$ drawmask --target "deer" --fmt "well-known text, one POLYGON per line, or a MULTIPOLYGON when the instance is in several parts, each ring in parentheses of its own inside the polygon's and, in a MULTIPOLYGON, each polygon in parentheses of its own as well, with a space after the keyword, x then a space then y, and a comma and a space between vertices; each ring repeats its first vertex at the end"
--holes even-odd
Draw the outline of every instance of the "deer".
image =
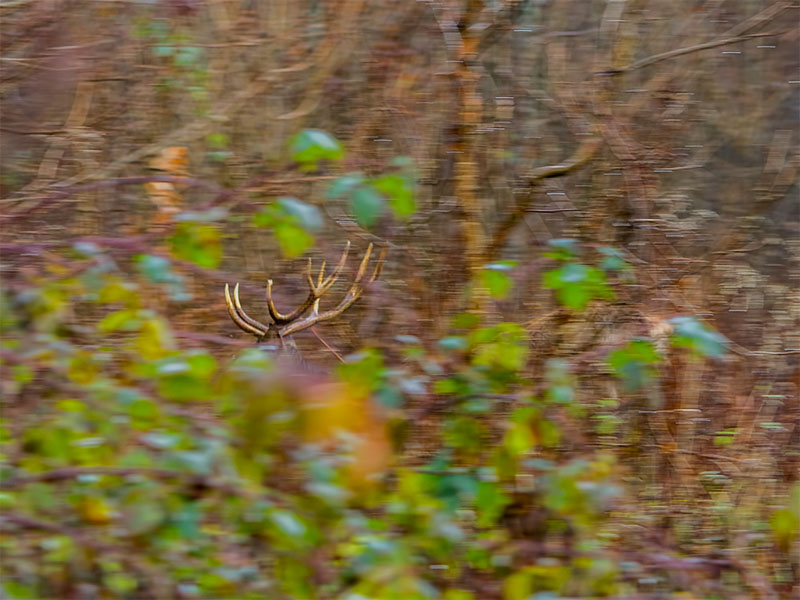
POLYGON ((345 295, 335 307, 322 311, 319 302, 339 278, 347 261, 351 244, 347 241, 342 255, 331 273, 326 276, 324 260, 317 274, 312 271, 312 260, 308 260, 305 274, 309 289, 307 296, 297 308, 285 314, 278 311, 273 298, 273 281, 269 278, 266 285, 266 303, 270 321, 265 323, 250 317, 241 305, 238 282, 231 293, 228 283, 224 289, 227 311, 233 323, 245 332, 254 336, 258 345, 277 342, 278 372, 264 377, 248 397, 248 402, 257 404, 245 408, 252 418, 245 419, 244 436, 257 442, 268 420, 272 405, 293 406, 297 416, 297 431, 306 442, 314 443, 326 451, 336 449, 344 437, 349 440, 346 477, 354 491, 367 491, 389 466, 392 451, 387 422, 371 398, 371 391, 350 383, 334 380, 302 359, 291 338, 294 334, 338 317, 350 308, 362 295, 366 287, 379 277, 385 260, 384 247, 365 284, 364 280, 373 250, 373 244, 369 245, 361 261, 353 282, 345 295))

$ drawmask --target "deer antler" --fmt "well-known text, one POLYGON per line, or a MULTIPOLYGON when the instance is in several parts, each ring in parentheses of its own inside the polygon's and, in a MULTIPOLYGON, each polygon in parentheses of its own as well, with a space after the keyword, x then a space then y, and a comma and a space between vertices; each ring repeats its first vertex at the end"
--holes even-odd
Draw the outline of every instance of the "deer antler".
MULTIPOLYGON (((329 275, 325 278, 325 261, 321 266, 315 282, 312 272, 312 264, 309 258, 306 275, 309 286, 309 293, 303 303, 294 310, 287 314, 280 313, 275 306, 272 296, 272 279, 268 280, 266 290, 267 307, 272 322, 266 325, 248 316, 242 307, 239 298, 239 283, 235 285, 232 298, 228 284, 225 287, 225 296, 228 313, 235 324, 243 330, 257 337, 259 342, 273 332, 280 338, 288 336, 313 326, 317 323, 335 318, 353 305, 363 292, 364 288, 362 283, 373 248, 370 244, 361 262, 354 281, 343 300, 333 309, 320 313, 319 309, 320 299, 338 279, 349 255, 350 244, 349 240, 337 265, 329 275), (311 313, 303 317, 310 308, 311 313)), ((367 283, 371 283, 377 279, 380 274, 384 261, 386 252, 384 248, 367 283)))

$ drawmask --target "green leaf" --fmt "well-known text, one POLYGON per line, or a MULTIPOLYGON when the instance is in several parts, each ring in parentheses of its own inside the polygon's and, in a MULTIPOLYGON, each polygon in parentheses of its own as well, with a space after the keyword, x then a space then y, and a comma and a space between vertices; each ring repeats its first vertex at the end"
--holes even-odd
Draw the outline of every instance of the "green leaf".
POLYGON ((315 169, 320 160, 341 160, 345 154, 344 149, 340 142, 326 132, 318 129, 306 129, 295 135, 290 141, 291 159, 308 169, 315 169))
POLYGON ((607 283, 605 274, 599 269, 579 263, 568 263, 558 268, 544 273, 543 278, 544 288, 556 290, 556 297, 562 305, 573 310, 580 311, 586 308, 591 301, 598 298, 613 299, 613 292, 607 283))
POLYGON ((477 510, 477 521, 476 523, 478 527, 492 527, 497 521, 503 513, 505 507, 511 503, 510 497, 503 492, 498 482, 494 481, 482 481, 478 483, 478 488, 475 500, 475 506, 477 510))
POLYGON ((221 235, 218 229, 210 224, 187 223, 179 223, 175 234, 170 239, 172 247, 172 252, 176 257, 189 261, 202 267, 212 269, 217 267, 221 261, 222 255, 221 235))
POLYGON ((788 550, 793 540, 795 540, 800 532, 800 519, 796 512, 787 508, 775 511, 770 518, 769 524, 774 536, 779 547, 784 551, 788 550))
POLYGON ((614 374, 624 381, 626 389, 630 391, 640 388, 655 375, 658 371, 652 366, 660 362, 660 357, 651 341, 638 339, 630 342, 624 347, 610 353, 607 360, 614 374))
POLYGON ((371 180, 370 183, 381 193, 388 197, 390 207, 397 218, 403 220, 407 218, 416 212, 416 203, 414 198, 413 187, 405 177, 398 175, 390 174, 371 180))
POLYGON ((219 149, 223 149, 228 147, 229 143, 229 138, 226 134, 222 133, 211 133, 206 136, 206 141, 208 145, 212 148, 219 149))
POLYGON ((578 263, 570 263, 559 269, 562 286, 571 283, 579 283, 587 281, 589 277, 590 268, 585 265, 578 263))
POLYGON ((624 254, 620 251, 612 247, 602 246, 597 249, 604 257, 600 264, 600 268, 605 271, 616 271, 618 272, 628 270, 632 267, 624 260, 624 254))
POLYGON ((486 265, 481 272, 481 282, 489 291, 490 295, 494 298, 502 299, 506 298, 513 287, 513 281, 507 273, 517 264, 513 261, 505 261, 486 265))
POLYGON ((294 218, 295 222, 308 231, 315 231, 320 229, 324 223, 319 209, 315 206, 301 201, 293 197, 283 197, 278 199, 277 204, 287 216, 294 218))
POLYGON ((153 314, 149 314, 145 311, 139 311, 143 319, 136 342, 136 347, 145 359, 160 359, 174 348, 175 344, 171 329, 166 321, 162 318, 153 314))
POLYGON ((301 520, 292 513, 286 510, 275 509, 270 512, 270 518, 280 531, 284 535, 291 538, 303 538, 307 532, 307 527, 301 520))
POLYGON ((524 570, 514 573, 505 579, 503 600, 530 600, 532 589, 532 578, 530 574, 524 570))
POLYGON ((668 320, 674 327, 672 338, 672 344, 678 347, 684 347, 704 356, 709 357, 721 357, 726 354, 728 341, 723 335, 708 327, 700 321, 693 317, 676 317, 668 320))
POLYGON ((326 197, 333 199, 337 199, 351 194, 353 190, 361 186, 364 181, 363 174, 357 173, 349 173, 334 180, 329 186, 326 192, 326 197))
POLYGON ((360 225, 368 228, 374 225, 385 209, 385 201, 383 197, 368 187, 362 187, 355 190, 351 197, 351 209, 360 225))
POLYGON ((202 351, 192 351, 181 355, 171 356, 156 363, 156 372, 160 378, 159 387, 160 394, 171 400, 182 401, 193 401, 206 400, 212 396, 213 390, 209 385, 209 379, 216 370, 216 359, 202 351))
POLYGON ((114 312, 108 315, 99 322, 97 326, 99 330, 104 332, 123 331, 138 331, 142 323, 139 310, 123 310, 114 312))
POLYGON ((137 266, 140 272, 151 281, 155 283, 164 285, 170 293, 170 297, 176 301, 185 301, 191 299, 191 295, 185 289, 183 276, 172 271, 170 261, 165 257, 149 255, 141 255, 137 257, 137 266))
POLYGON ((314 244, 314 237, 300 227, 290 223, 284 222, 275 225, 273 231, 281 249, 283 255, 288 258, 295 258, 301 255, 314 244))
POLYGON ((370 389, 375 389, 383 378, 385 371, 381 354, 374 350, 366 350, 361 352, 347 356, 344 362, 338 367, 337 372, 341 380, 347 382, 370 389))
POLYGON ((513 287, 513 280, 505 273, 497 271, 484 270, 480 272, 483 286, 487 288, 491 297, 498 299, 502 299, 506 298, 513 287))
POLYGON ((474 313, 459 313, 452 318, 452 326, 457 329, 471 329, 478 326, 481 320, 481 316, 474 313))
POLYGON ((580 255, 581 250, 577 240, 568 238, 562 239, 555 239, 548 241, 547 245, 552 249, 545 253, 544 256, 561 261, 573 259, 580 255))
POLYGON ((32 600, 41 596, 31 587, 6 577, 2 583, 2 585, 4 592, 10 598, 14 600, 32 600))

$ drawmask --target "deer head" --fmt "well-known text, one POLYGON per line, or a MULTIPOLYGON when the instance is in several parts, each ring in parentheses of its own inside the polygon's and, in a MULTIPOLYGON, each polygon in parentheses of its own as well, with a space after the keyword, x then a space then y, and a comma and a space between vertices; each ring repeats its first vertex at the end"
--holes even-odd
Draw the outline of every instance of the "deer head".
MULTIPOLYGON (((304 302, 289 314, 283 314, 277 310, 272 297, 273 280, 268 280, 266 287, 267 308, 272 321, 265 324, 250 317, 242 308, 239 297, 239 283, 235 285, 232 297, 227 283, 225 286, 225 296, 228 313, 235 324, 244 331, 255 336, 259 343, 265 340, 275 339, 283 343, 288 336, 311 327, 318 323, 332 319, 340 315, 356 302, 364 290, 363 280, 374 246, 370 244, 361 262, 353 283, 345 296, 335 308, 320 313, 320 300, 338 279, 345 264, 349 253, 350 245, 348 241, 337 265, 329 275, 325 276, 325 264, 324 260, 315 279, 312 273, 312 261, 308 260, 306 276, 310 291, 304 302)), ((380 274, 385 256, 384 248, 367 283, 372 283, 380 274)))

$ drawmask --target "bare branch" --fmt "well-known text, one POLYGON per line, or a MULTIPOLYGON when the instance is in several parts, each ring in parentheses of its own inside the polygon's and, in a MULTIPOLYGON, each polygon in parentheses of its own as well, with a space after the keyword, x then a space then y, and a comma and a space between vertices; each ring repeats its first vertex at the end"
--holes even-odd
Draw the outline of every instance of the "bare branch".
POLYGON ((640 69, 662 61, 700 51, 718 47, 742 42, 754 38, 774 36, 784 32, 769 32, 752 34, 716 40, 683 48, 673 50, 648 57, 617 69, 613 69, 597 73, 597 75, 601 75, 614 76, 640 69))

